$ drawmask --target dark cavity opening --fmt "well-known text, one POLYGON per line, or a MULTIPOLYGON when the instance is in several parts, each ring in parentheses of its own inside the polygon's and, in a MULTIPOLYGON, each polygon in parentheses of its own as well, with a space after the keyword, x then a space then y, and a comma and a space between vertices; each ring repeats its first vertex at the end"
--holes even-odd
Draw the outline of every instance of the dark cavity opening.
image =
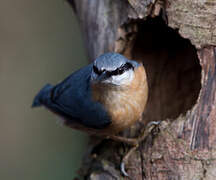
POLYGON ((144 21, 136 21, 137 27, 138 28, 131 51, 131 58, 138 61, 142 61, 147 73, 149 89, 149 96, 147 106, 143 116, 145 122, 154 121, 158 121, 166 119, 174 119, 181 114, 184 114, 194 106, 198 98, 201 87, 201 68, 195 47, 191 43, 188 39, 184 39, 179 35, 178 31, 168 27, 166 23, 159 17, 155 18, 148 18, 144 21))

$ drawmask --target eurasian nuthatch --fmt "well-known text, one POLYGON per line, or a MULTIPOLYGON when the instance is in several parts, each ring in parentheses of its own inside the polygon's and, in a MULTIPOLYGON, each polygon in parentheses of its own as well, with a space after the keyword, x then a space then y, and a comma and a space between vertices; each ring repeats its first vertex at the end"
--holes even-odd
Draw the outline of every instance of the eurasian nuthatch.
POLYGON ((63 118, 64 123, 69 126, 76 129, 83 130, 96 135, 112 136, 134 124, 138 120, 140 119, 144 110, 147 101, 148 91, 147 79, 145 70, 142 64, 132 60, 129 60, 123 56, 117 53, 107 53, 100 56, 92 63, 75 72, 60 83, 54 86, 47 84, 42 88, 35 98, 32 106, 35 107, 42 105, 63 118))

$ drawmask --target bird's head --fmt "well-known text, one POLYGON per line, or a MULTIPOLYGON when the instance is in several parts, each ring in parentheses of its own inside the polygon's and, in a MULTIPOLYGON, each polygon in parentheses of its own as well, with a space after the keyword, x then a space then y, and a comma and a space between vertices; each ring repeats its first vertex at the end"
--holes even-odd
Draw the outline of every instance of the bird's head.
POLYGON ((117 53, 107 53, 98 57, 93 63, 93 67, 91 75, 91 82, 94 83, 106 84, 118 86, 131 84, 130 83, 134 77, 134 72, 136 68, 140 66, 140 64, 139 63, 135 61, 129 60, 125 57, 117 53))

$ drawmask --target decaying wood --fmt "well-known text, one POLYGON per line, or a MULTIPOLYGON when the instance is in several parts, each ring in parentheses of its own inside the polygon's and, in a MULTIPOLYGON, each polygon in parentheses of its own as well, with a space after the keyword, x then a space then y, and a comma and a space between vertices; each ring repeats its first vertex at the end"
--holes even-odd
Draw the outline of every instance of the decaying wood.
MULTIPOLYGON (((77 14, 83 33, 88 54, 91 61, 104 52, 113 51, 121 53, 130 58, 138 61, 142 61, 146 68, 149 85, 150 94, 146 110, 143 115, 143 122, 124 134, 131 136, 138 135, 140 127, 142 127, 150 121, 162 121, 159 127, 155 128, 143 142, 138 151, 132 155, 126 167, 128 167, 128 172, 133 179, 140 179, 163 180, 171 179, 186 180, 211 180, 216 179, 216 62, 216 1, 212 0, 172 0, 168 1, 156 0, 73 0, 69 0, 77 14)), ((88 179, 121 179, 122 175, 119 171, 119 165, 122 157, 127 149, 121 144, 111 141, 106 140, 96 145, 91 145, 85 158, 80 174, 88 179)))
POLYGON ((198 0, 194 1, 190 0, 172 0, 174 1, 170 1, 167 11, 169 19, 169 26, 173 28, 178 28, 181 35, 186 38, 190 39, 193 45, 194 45, 198 48, 200 48, 207 45, 211 45, 215 46, 216 42, 216 1, 214 0, 198 0))

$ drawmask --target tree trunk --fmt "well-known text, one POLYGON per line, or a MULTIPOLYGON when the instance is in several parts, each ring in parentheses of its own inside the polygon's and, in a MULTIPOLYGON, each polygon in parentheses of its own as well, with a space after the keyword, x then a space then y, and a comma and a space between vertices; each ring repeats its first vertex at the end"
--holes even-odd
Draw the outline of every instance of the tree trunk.
MULTIPOLYGON (((135 126, 123 133, 123 135, 133 137, 139 135, 139 130, 146 126, 149 121, 161 121, 159 127, 153 129, 143 142, 138 151, 133 154, 126 165, 127 171, 131 179, 164 180, 170 179, 175 180, 216 180, 216 83, 216 1, 212 0, 169 0, 169 1, 157 0, 69 0, 77 15, 82 29, 89 58, 91 61, 101 54, 106 52, 113 51, 123 54, 131 59, 142 61, 146 69, 150 93, 146 109, 143 115, 142 123, 135 126)), ((81 171, 81 175, 87 179, 119 179, 123 178, 119 170, 119 165, 122 157, 128 149, 122 144, 107 140, 100 143, 96 146, 91 144, 88 152, 85 156, 81 171)))

